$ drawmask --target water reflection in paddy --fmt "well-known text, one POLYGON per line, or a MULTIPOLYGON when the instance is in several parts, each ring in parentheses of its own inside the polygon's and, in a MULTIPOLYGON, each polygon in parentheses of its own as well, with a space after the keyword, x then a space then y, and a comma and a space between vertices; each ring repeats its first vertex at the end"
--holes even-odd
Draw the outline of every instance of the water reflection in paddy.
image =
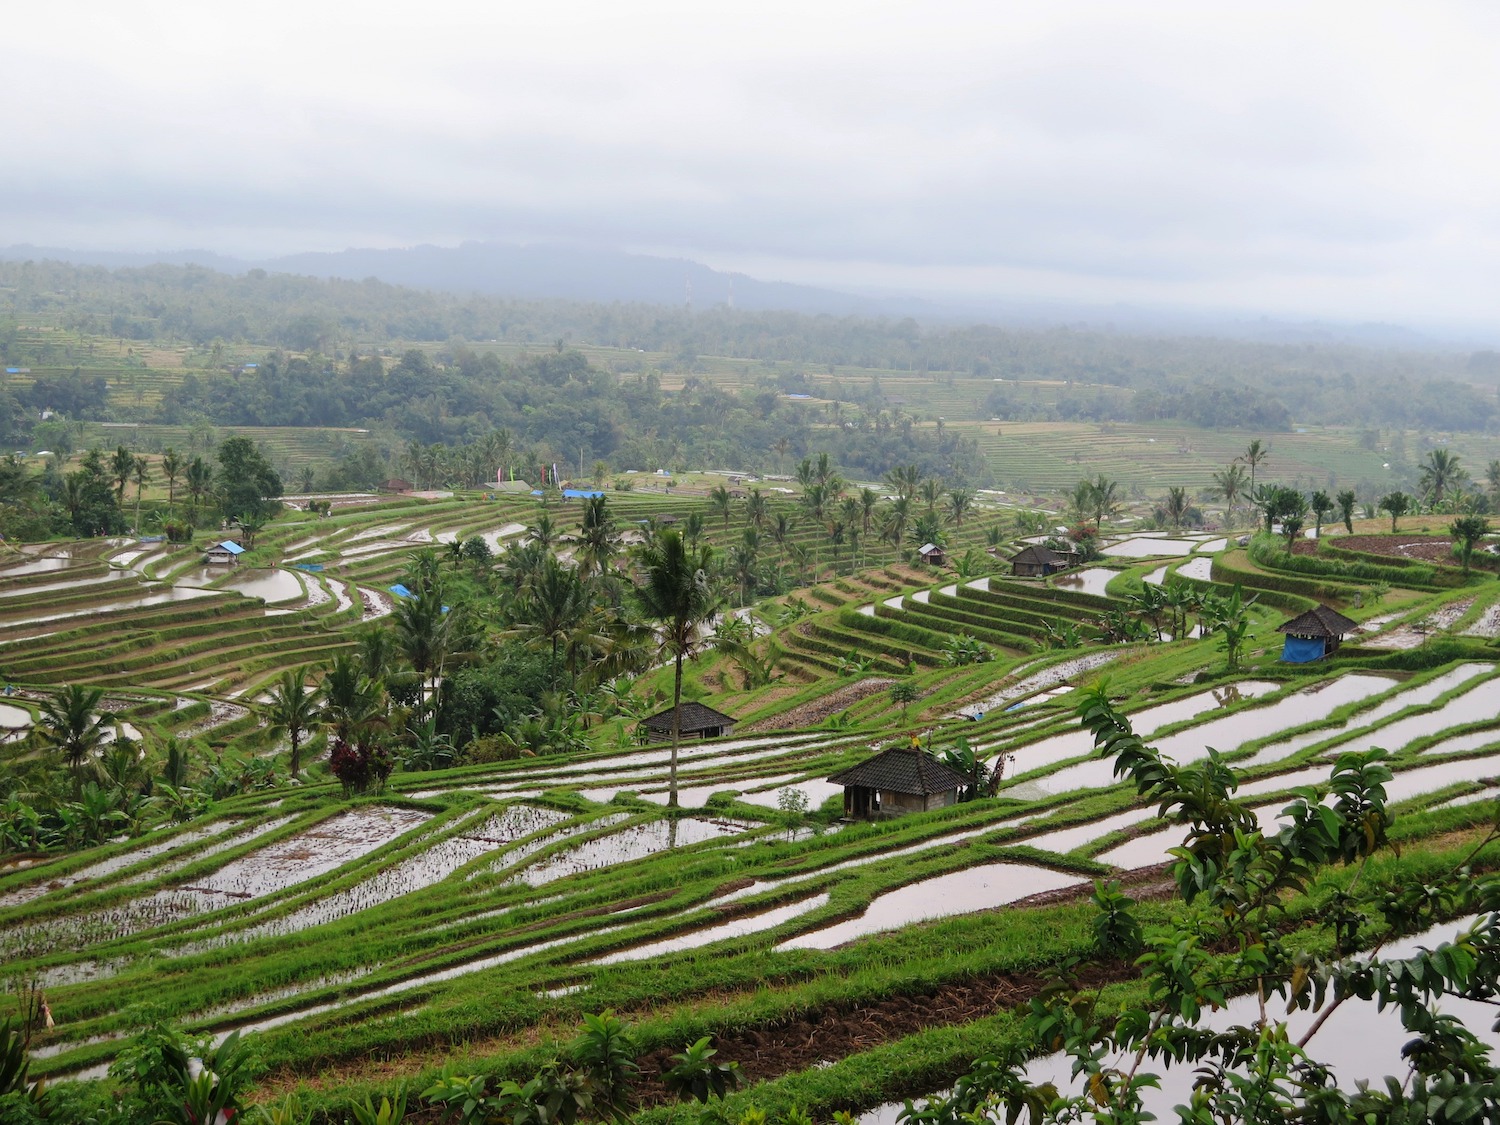
POLYGON ((621 950, 586 963, 596 965, 612 964, 678 952, 711 944, 718 941, 741 937, 771 929, 791 919, 818 909, 827 904, 830 895, 823 893, 778 908, 711 926, 677 937, 621 950))
POLYGON ((1092 567, 1075 573, 1058 575, 1053 578, 1053 585, 1059 588, 1099 596, 1107 596, 1106 586, 1113 579, 1118 576, 1119 572, 1108 568, 1092 567))
MULTIPOLYGON (((1137 734, 1148 737, 1167 726, 1218 710, 1240 700, 1257 698, 1274 691, 1281 685, 1266 681, 1245 681, 1193 694, 1184 698, 1142 709, 1129 716, 1137 734)), ((1013 759, 1007 768, 1008 775, 1013 777, 1049 764, 1089 753, 1094 747, 1093 736, 1088 730, 1078 729, 1042 740, 1013 751, 1013 759)))
MULTIPOLYGON (((1382 676, 1351 674, 1295 693, 1267 706, 1246 709, 1167 736, 1155 744, 1164 757, 1180 765, 1206 757, 1209 746, 1227 754, 1252 741, 1320 719, 1335 707, 1352 702, 1388 688, 1392 681, 1382 676)), ((1059 793, 1082 787, 1114 785, 1113 760, 1091 760, 1066 768, 1036 781, 1046 792, 1059 793)))
POLYGON ((1014 863, 992 863, 956 871, 901 887, 876 897, 861 916, 781 942, 777 949, 807 948, 827 949, 866 935, 897 929, 916 922, 964 914, 997 907, 1042 892, 1064 888, 1084 882, 1081 877, 1044 868, 1014 863))
MULTIPOLYGON (((1494 665, 1466 662, 1420 685, 1399 691, 1369 710, 1357 712, 1339 725, 1308 732, 1268 744, 1238 764, 1242 768, 1251 768, 1287 757, 1301 750, 1345 733, 1368 727, 1410 706, 1429 704, 1448 691, 1482 674, 1492 671, 1494 665)), ((1387 687, 1397 681, 1386 678, 1387 687)), ((1334 709, 1330 705, 1325 715, 1334 709)))
POLYGON ((569 875, 639 859, 663 851, 739 834, 753 826, 747 823, 686 817, 654 821, 591 840, 552 856, 521 872, 519 877, 531 886, 539 886, 569 875))

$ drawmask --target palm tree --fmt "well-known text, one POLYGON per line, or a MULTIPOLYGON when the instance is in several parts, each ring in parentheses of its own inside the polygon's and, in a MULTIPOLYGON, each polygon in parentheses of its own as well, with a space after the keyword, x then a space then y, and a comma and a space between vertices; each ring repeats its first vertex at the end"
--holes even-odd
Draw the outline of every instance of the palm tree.
POLYGON ((327 668, 320 684, 319 691, 326 705, 327 716, 336 738, 347 743, 355 741, 358 735, 376 722, 380 716, 380 686, 365 675, 355 657, 346 652, 338 654, 327 668))
POLYGON ((689 512, 683 523, 683 533, 689 545, 695 548, 703 533, 704 523, 702 512, 689 512))
POLYGON ((213 475, 210 467, 201 456, 194 458, 187 468, 185 480, 192 504, 193 514, 196 518, 197 509, 203 498, 211 492, 213 475))
POLYGON ((1093 521, 1096 527, 1102 528, 1106 520, 1115 516, 1119 510, 1118 482, 1110 480, 1102 474, 1098 474, 1090 484, 1093 521))
POLYGON ((117 504, 123 506, 123 493, 135 468, 135 457, 125 446, 119 446, 111 456, 110 461, 111 479, 115 486, 117 494, 117 504))
POLYGON ((396 629, 398 646, 418 676, 418 709, 425 704, 429 683, 437 690, 445 662, 451 654, 450 647, 455 638, 453 621, 455 616, 445 611, 441 588, 435 581, 421 582, 413 596, 396 598, 391 619, 396 629))
POLYGON ((668 806, 678 807, 677 773, 681 726, 682 663, 698 646, 700 626, 717 611, 722 599, 712 580, 714 554, 711 547, 705 546, 691 554, 675 531, 662 532, 655 544, 640 551, 637 557, 645 580, 635 591, 640 610, 656 624, 660 651, 670 655, 674 662, 673 723, 668 806))
POLYGON ((1191 505, 1186 488, 1179 486, 1169 486, 1168 494, 1163 502, 1162 511, 1171 527, 1179 530, 1183 525, 1191 505))
POLYGON ((725 486, 719 485, 710 490, 708 497, 709 508, 712 514, 722 517, 725 531, 728 527, 731 513, 732 499, 728 490, 725 486))
POLYGON ((897 466, 888 472, 885 477, 887 483, 898 498, 910 500, 916 493, 921 477, 920 471, 916 465, 897 466))
POLYGON ((551 549, 557 541, 557 531, 549 514, 544 511, 539 514, 535 523, 526 529, 527 538, 547 550, 551 549))
POLYGON ((768 514, 768 500, 762 491, 758 488, 753 488, 749 491, 746 510, 747 517, 751 525, 758 530, 763 526, 768 514))
POLYGON ((619 550, 619 537, 616 532, 614 519, 605 496, 598 496, 585 499, 579 535, 581 564, 585 574, 602 574, 608 569, 619 550))
POLYGON ((104 688, 71 685, 60 690, 42 702, 38 731, 44 743, 62 753, 73 776, 75 795, 81 791, 85 770, 90 760, 105 742, 107 716, 98 709, 104 693, 104 688))
POLYGON ((955 526, 962 527, 964 518, 971 509, 974 503, 976 494, 974 490, 964 487, 957 487, 949 491, 948 498, 949 513, 955 526))
POLYGON ((1235 460, 1249 465, 1249 491, 1253 494, 1255 490, 1255 480, 1257 467, 1269 456, 1270 451, 1268 446, 1264 446, 1261 439, 1254 439, 1248 445, 1245 453, 1235 460))
POLYGON ((1392 533, 1398 531, 1398 519, 1409 512, 1412 506, 1412 498, 1402 492, 1398 491, 1382 497, 1378 504, 1379 510, 1388 512, 1392 519, 1392 533))
POLYGON ((149 463, 144 456, 137 456, 133 458, 132 479, 137 488, 134 525, 139 532, 139 517, 142 494, 145 486, 150 479, 149 463))
POLYGON ((943 493, 942 482, 936 478, 927 478, 922 482, 918 491, 919 498, 926 504, 927 514, 931 516, 936 514, 936 506, 943 493))
POLYGON ((169 486, 169 507, 175 506, 175 482, 185 469, 185 463, 180 455, 171 447, 167 447, 161 459, 161 468, 169 486))
POLYGON ((513 608, 512 616, 517 623, 512 633, 527 639, 533 646, 550 646, 550 674, 552 689, 557 690, 560 649, 585 619, 594 604, 587 585, 578 571, 564 566, 549 555, 534 580, 522 591, 513 608))
POLYGON ((880 501, 879 495, 873 488, 863 487, 858 494, 861 526, 864 533, 868 534, 875 513, 880 501))
POLYGON ((904 540, 910 515, 910 498, 899 497, 891 502, 884 511, 881 528, 881 538, 898 548, 904 540))
POLYGON ((1493 459, 1487 464, 1485 475, 1487 487, 1493 498, 1500 499, 1500 459, 1493 459))
POLYGON ((1238 463, 1232 463, 1227 469, 1214 472, 1215 487, 1225 500, 1227 508, 1226 523, 1232 523, 1235 506, 1240 497, 1249 491, 1249 477, 1238 463))
POLYGON ((1460 458, 1445 448, 1431 450, 1421 467, 1419 483, 1428 504, 1435 507, 1442 503, 1446 494, 1459 487, 1468 479, 1468 475, 1459 465, 1460 458))
POLYGON ((839 551, 846 539, 847 525, 843 520, 834 520, 829 529, 829 537, 834 559, 834 573, 837 577, 839 570, 839 551))
POLYGON ((747 605, 751 594, 759 582, 757 570, 758 557, 756 551, 749 544, 738 544, 731 549, 729 559, 729 568, 739 589, 741 606, 747 605))
POLYGON ((1339 513, 1348 533, 1353 534, 1352 524, 1355 510, 1358 502, 1356 493, 1352 490, 1342 490, 1336 495, 1335 500, 1339 513))
POLYGON ((778 512, 771 523, 770 534, 777 547, 784 550, 794 527, 791 517, 786 512, 778 512))
POLYGON ((265 706, 264 716, 273 738, 283 734, 288 738, 290 746, 290 773, 293 780, 299 777, 301 765, 301 752, 306 736, 310 735, 319 723, 319 692, 308 684, 305 667, 283 670, 265 706))

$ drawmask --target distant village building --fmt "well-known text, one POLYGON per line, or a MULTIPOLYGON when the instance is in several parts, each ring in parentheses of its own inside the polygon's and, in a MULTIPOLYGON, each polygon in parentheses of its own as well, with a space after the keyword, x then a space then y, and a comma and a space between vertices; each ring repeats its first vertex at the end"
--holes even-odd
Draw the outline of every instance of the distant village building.
POLYGON ((413 491, 413 486, 411 482, 398 478, 391 478, 381 483, 378 487, 379 491, 395 493, 407 493, 413 491))
POLYGON ((933 543, 926 543, 918 551, 919 557, 925 562, 934 566, 941 566, 945 564, 946 556, 943 548, 933 543))
POLYGON ((1042 544, 1033 544, 1023 549, 1010 559, 1014 577, 1044 577, 1065 569, 1072 564, 1069 557, 1054 551, 1042 544))
POLYGON ((245 550, 237 541, 224 541, 208 548, 205 554, 205 562, 210 565, 235 565, 245 550))
POLYGON ((829 777, 829 783, 844 786, 844 817, 851 819, 874 819, 946 807, 957 803, 961 792, 968 782, 966 777, 918 749, 896 747, 829 777))
POLYGON ((1287 635, 1281 658, 1282 662, 1299 663, 1310 662, 1325 658, 1338 650, 1345 635, 1356 631, 1359 627, 1357 623, 1327 606, 1321 604, 1278 627, 1277 631, 1287 635))
POLYGON ((673 735, 674 714, 681 711, 680 732, 683 738, 707 739, 730 736, 737 720, 699 702, 684 702, 677 708, 670 708, 642 720, 637 729, 651 741, 670 741, 673 735))

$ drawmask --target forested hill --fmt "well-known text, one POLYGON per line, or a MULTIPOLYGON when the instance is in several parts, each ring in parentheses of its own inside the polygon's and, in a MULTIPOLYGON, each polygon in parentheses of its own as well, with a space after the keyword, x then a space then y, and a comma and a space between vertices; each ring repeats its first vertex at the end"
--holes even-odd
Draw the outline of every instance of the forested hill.
POLYGON ((1201 425, 1276 429, 1294 422, 1474 431, 1495 427, 1500 364, 1493 352, 1469 355, 1103 333, 1067 329, 1011 330, 981 325, 922 325, 913 320, 822 316, 721 308, 693 311, 678 307, 465 297, 374 282, 333 281, 256 271, 238 277, 188 265, 113 270, 60 264, 0 262, 0 353, 8 364, 59 362, 34 353, 34 339, 15 329, 26 324, 55 324, 82 334, 209 347, 216 341, 334 358, 386 349, 399 356, 408 343, 428 341, 592 344, 651 353, 636 369, 696 373, 703 357, 740 357, 773 388, 792 389, 798 377, 844 368, 931 374, 975 381, 972 397, 996 417, 1019 417, 1035 407, 1012 393, 1013 380, 1052 381, 1069 387, 1056 411, 1080 418, 1179 418, 1201 425))

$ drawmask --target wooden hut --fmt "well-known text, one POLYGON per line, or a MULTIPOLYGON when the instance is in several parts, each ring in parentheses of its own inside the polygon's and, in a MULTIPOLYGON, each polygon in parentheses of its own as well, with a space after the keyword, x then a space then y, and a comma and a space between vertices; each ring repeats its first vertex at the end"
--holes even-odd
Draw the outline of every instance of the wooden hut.
POLYGON ((722 737, 731 735, 737 720, 701 703, 695 702, 684 702, 677 708, 669 708, 641 721, 637 728, 650 740, 669 741, 673 735, 674 713, 681 711, 680 732, 684 738, 706 739, 722 737))
POLYGON ((1010 559, 1014 577, 1044 577, 1067 568, 1070 564, 1068 557, 1058 553, 1041 544, 1034 544, 1026 547, 1010 559))
POLYGON ((412 482, 399 478, 391 478, 382 482, 378 487, 378 491, 401 494, 408 493, 413 490, 412 482))
POLYGON ((1303 663, 1322 659, 1338 650, 1344 636, 1357 630, 1357 623, 1325 605, 1319 604, 1312 609, 1278 627, 1277 631, 1287 635, 1281 658, 1282 662, 1303 663))
POLYGON ((246 550, 236 541, 224 541, 208 548, 204 557, 206 563, 212 565, 236 565, 239 556, 246 550))
POLYGON ((923 561, 934 566, 944 566, 946 559, 944 548, 932 543, 926 543, 919 549, 918 554, 923 561))
POLYGON ((874 819, 945 807, 955 804, 969 779, 918 749, 895 747, 829 777, 828 782, 844 786, 844 817, 851 819, 874 819))

